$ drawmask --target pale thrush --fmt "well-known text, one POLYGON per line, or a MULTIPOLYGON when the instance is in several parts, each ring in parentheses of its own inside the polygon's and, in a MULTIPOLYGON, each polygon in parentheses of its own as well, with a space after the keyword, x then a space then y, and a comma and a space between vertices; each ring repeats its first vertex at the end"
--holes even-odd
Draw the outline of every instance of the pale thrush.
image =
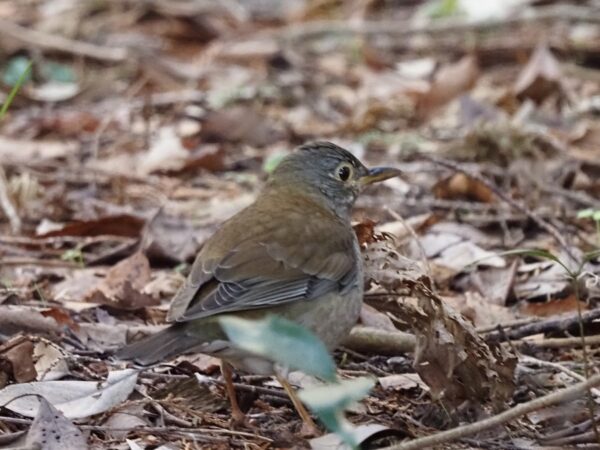
MULTIPOLYGON (((360 191, 367 185, 399 175, 399 170, 385 167, 368 169, 348 151, 329 142, 317 142, 301 146, 278 164, 254 203, 223 223, 213 236, 207 240, 199 253, 183 286, 174 297, 167 318, 173 325, 163 331, 123 348, 117 356, 122 359, 133 359, 142 364, 147 365, 171 359, 182 353, 203 353, 216 356, 226 362, 222 367, 234 419, 240 420, 243 416, 237 404, 228 363, 241 370, 259 374, 273 374, 273 362, 235 348, 227 339, 218 322, 218 318, 230 314, 250 319, 274 314, 302 325, 317 335, 329 349, 334 349, 349 332, 359 316, 363 294, 363 270, 359 246, 351 225, 351 210, 360 191)), ((293 401, 305 424, 314 428, 314 424, 285 379, 278 377, 293 401)))

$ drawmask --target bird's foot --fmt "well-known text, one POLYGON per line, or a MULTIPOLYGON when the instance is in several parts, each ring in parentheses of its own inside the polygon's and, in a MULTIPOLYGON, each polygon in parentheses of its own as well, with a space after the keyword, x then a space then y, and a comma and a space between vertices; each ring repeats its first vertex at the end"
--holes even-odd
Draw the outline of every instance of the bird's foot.
POLYGON ((239 409, 232 409, 230 421, 230 425, 234 428, 246 428, 251 427, 249 423, 246 415, 239 409))
POLYGON ((303 421, 302 426, 299 432, 299 435, 303 438, 307 439, 315 437, 321 434, 320 430, 319 429, 313 421, 312 420, 309 422, 303 421))

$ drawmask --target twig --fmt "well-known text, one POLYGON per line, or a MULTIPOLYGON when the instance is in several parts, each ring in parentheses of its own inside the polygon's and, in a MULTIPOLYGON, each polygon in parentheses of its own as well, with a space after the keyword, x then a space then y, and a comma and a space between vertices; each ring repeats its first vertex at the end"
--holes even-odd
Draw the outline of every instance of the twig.
POLYGON ((600 374, 596 374, 585 381, 572 386, 516 406, 501 413, 483 420, 470 424, 413 440, 409 442, 383 448, 382 450, 415 450, 434 447, 443 444, 499 426, 524 415, 540 409, 571 401, 585 394, 589 389, 600 385, 600 374))
POLYGON ((0 33, 11 37, 19 41, 31 46, 48 50, 53 50, 88 57, 99 60, 118 62, 123 61, 128 57, 128 53, 127 49, 118 47, 104 47, 89 43, 70 39, 60 36, 50 34, 29 28, 24 27, 4 19, 0 19, 0 33))
POLYGON ((496 324, 479 327, 475 330, 479 333, 486 333, 491 332, 497 330, 499 326, 504 330, 511 328, 519 327, 527 324, 536 323, 541 320, 537 318, 526 318, 524 319, 517 319, 510 321, 502 323, 496 323, 496 324))
POLYGON ((4 168, 0 165, 0 207, 3 211, 7 217, 11 225, 12 233, 17 234, 20 232, 22 223, 15 208, 10 199, 8 188, 8 184, 4 168))
MULTIPOLYGON (((544 339, 540 341, 523 340, 519 341, 513 341, 513 344, 521 348, 531 347, 535 348, 556 349, 574 347, 578 347, 582 345, 581 337, 570 337, 566 338, 554 338, 544 339)), ((587 336, 584 343, 589 346, 600 345, 600 335, 595 335, 593 336, 587 336)))
POLYGON ((372 35, 388 34, 398 38, 423 33, 430 35, 466 32, 483 32, 495 28, 529 24, 533 22, 542 22, 556 20, 582 21, 595 23, 600 20, 600 16, 594 8, 584 7, 579 7, 572 5, 559 5, 545 8, 537 8, 534 14, 524 14, 508 19, 504 17, 487 20, 476 23, 469 22, 462 19, 449 19, 423 24, 417 24, 395 20, 367 21, 359 21, 325 20, 308 22, 278 30, 265 32, 264 35, 291 40, 302 40, 324 36, 349 34, 372 35))
POLYGON ((46 260, 33 258, 17 257, 2 257, 2 264, 4 265, 21 266, 25 265, 40 266, 52 267, 73 268, 80 268, 82 267, 78 264, 67 261, 57 260, 46 260))
MULTIPOLYGON (((574 379, 581 382, 587 379, 581 375, 558 363, 553 362, 549 361, 540 360, 540 359, 525 355, 523 355, 519 358, 522 362, 535 365, 539 367, 545 367, 557 370, 562 372, 574 379)), ((590 391, 595 395, 600 397, 600 390, 591 387, 590 391)))
MULTIPOLYGON (((505 336, 498 332, 487 334, 484 339, 488 342, 499 342, 506 339, 515 340, 528 336, 536 334, 560 331, 564 331, 573 326, 577 325, 580 320, 578 314, 572 314, 570 315, 552 318, 544 321, 540 321, 509 330, 507 330, 503 333, 505 336)), ((600 308, 599 308, 581 314, 581 323, 586 323, 594 320, 600 318, 600 308)))
MULTIPOLYGON (((199 434, 208 441, 219 442, 223 442, 220 438, 207 436, 212 433, 215 434, 226 435, 258 439, 267 442, 273 442, 271 439, 254 433, 218 428, 192 428, 174 427, 146 426, 124 427, 114 427, 98 425, 82 425, 77 426, 83 430, 121 432, 138 432, 161 433, 174 433, 186 435, 194 435, 196 438, 199 434)), ((30 425, 33 421, 30 419, 25 419, 10 417, 6 417, 0 416, 0 421, 17 424, 30 425)))
POLYGON ((395 355, 413 352, 416 344, 416 339, 414 335, 398 331, 394 332, 370 327, 359 326, 355 326, 348 337, 343 341, 342 345, 360 353, 368 353, 380 355, 395 355))
POLYGON ((488 188, 498 197, 514 208, 527 216, 541 228, 549 233, 564 250, 565 252, 574 262, 579 263, 579 260, 573 252, 561 233, 555 226, 544 220, 534 212, 521 203, 513 199, 500 190, 490 181, 485 177, 479 174, 470 172, 458 164, 447 160, 443 160, 429 155, 422 155, 427 159, 435 163, 466 175, 478 181, 483 184, 488 188))

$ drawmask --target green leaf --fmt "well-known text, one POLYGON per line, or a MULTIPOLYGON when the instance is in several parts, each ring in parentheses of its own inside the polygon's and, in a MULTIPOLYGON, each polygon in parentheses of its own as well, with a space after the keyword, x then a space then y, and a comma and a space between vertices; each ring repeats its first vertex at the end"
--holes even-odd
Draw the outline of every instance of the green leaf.
POLYGON ((275 153, 271 155, 264 161, 263 166, 263 171, 267 173, 268 174, 272 173, 279 164, 285 157, 288 154, 282 153, 275 153))
POLYGON ((346 380, 332 384, 324 385, 306 389, 300 391, 299 395, 302 401, 306 403, 314 412, 318 414, 322 411, 333 410, 343 410, 354 402, 363 398, 370 390, 374 385, 374 380, 370 378, 363 377, 350 380, 346 380))
POLYGON ((433 19, 444 18, 460 15, 461 13, 460 4, 458 0, 431 0, 423 6, 423 13, 427 16, 433 19))
POLYGON ((71 67, 67 65, 54 62, 48 62, 43 64, 40 68, 40 72, 43 78, 47 80, 62 83, 76 83, 76 76, 74 72, 71 67))
MULTIPOLYGON (((30 77, 31 68, 32 62, 25 58, 21 58, 27 62, 23 68, 23 69, 18 78, 14 84, 9 94, 0 109, 0 120, 2 120, 7 112, 15 97, 21 87, 30 77)), ((6 71, 4 79, 6 83, 6 76, 7 72, 6 71)), ((10 62, 9 67, 10 69, 10 62)))
POLYGON ((589 209, 580 210, 577 214, 577 218, 579 219, 588 218, 592 217, 595 211, 591 208, 587 208, 589 209))
POLYGON ((596 210, 598 211, 594 211, 593 216, 592 214, 592 219, 595 221, 600 221, 600 211, 596 210))
POLYGON ((237 347, 275 362, 289 368, 298 370, 328 381, 336 381, 335 365, 331 356, 322 342, 312 333, 303 327, 288 320, 272 315, 260 320, 248 320, 226 315, 218 320, 228 337, 237 347))
POLYGON ((499 253, 500 256, 520 255, 533 257, 541 259, 550 260, 555 262, 564 268, 567 273, 571 274, 570 270, 563 262, 559 257, 550 252, 546 250, 540 249, 515 249, 499 253))
POLYGON ((4 83, 9 86, 13 87, 22 85, 25 81, 29 81, 31 78, 30 70, 32 62, 27 58, 20 55, 9 60, 2 78, 4 83))
POLYGON ((299 392, 299 396, 302 401, 311 408, 327 428, 338 435, 345 443, 354 448, 357 448, 358 443, 351 424, 344 418, 343 410, 353 403, 365 397, 370 390, 374 385, 374 380, 369 378, 358 378, 351 380, 347 380, 333 384, 306 389, 299 392))
POLYGON ((584 263, 590 262, 591 261, 599 257, 600 257, 600 249, 584 254, 583 259, 584 263))

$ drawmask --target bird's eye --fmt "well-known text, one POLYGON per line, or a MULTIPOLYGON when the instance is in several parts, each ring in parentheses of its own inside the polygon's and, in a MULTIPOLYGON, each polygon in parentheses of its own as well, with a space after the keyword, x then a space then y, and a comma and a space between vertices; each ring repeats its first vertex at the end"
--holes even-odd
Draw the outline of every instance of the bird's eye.
POLYGON ((352 169, 349 165, 343 164, 338 167, 337 171, 337 175, 341 181, 347 181, 350 177, 352 173, 352 169))

